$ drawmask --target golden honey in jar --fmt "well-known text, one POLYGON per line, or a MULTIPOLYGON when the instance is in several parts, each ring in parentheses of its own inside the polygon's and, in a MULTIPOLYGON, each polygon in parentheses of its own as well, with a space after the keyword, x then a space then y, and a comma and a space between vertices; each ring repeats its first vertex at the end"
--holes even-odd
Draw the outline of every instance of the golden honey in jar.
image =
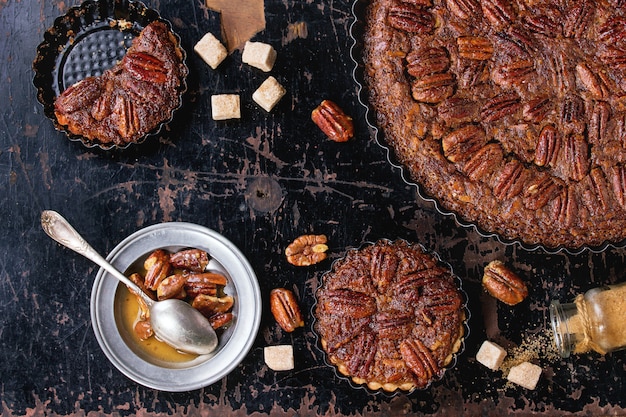
POLYGON ((567 358, 572 353, 578 354, 593 351, 603 354, 622 349, 626 349, 626 282, 620 284, 610 285, 592 289, 583 294, 579 294, 572 303, 561 303, 555 300, 550 304, 550 317, 556 346, 562 357, 567 358))

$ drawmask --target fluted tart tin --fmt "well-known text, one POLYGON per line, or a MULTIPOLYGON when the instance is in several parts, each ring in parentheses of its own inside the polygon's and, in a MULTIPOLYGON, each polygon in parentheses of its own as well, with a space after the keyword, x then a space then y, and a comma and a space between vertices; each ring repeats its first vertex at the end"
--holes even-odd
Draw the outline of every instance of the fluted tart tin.
MULTIPOLYGON (((123 149, 132 144, 138 144, 159 134, 166 125, 171 122, 175 113, 182 105, 182 98, 187 89, 186 77, 189 71, 185 62, 186 54, 180 43, 180 38, 174 31, 170 22, 159 14, 157 10, 148 7, 139 1, 101 0, 87 0, 79 5, 72 7, 63 15, 56 18, 52 26, 45 31, 43 40, 37 48, 37 53, 33 63, 34 76, 33 83, 37 90, 37 99, 43 106, 45 116, 51 120, 57 130, 64 132, 70 140, 80 142, 88 148, 96 147, 104 150, 123 149), (121 62, 133 42, 147 26, 155 22, 160 22, 166 26, 180 60, 180 80, 173 97, 167 101, 175 104, 151 123, 154 127, 142 134, 127 141, 117 143, 101 140, 71 131, 67 124, 61 124, 55 112, 55 101, 63 92, 86 78, 102 76, 105 72, 121 62)), ((150 90, 146 90, 146 94, 153 94, 150 90)), ((112 102, 111 107, 120 105, 112 102)), ((136 110, 136 114, 144 114, 136 110)))
POLYGON ((615 13, 611 6, 598 3, 597 14, 604 18, 590 19, 576 29, 570 20, 580 3, 570 3, 564 11, 545 2, 528 9, 523 5, 511 4, 503 22, 479 9, 460 11, 468 5, 462 2, 437 0, 420 5, 384 0, 356 0, 353 5, 354 22, 349 29, 354 42, 350 52, 355 64, 353 75, 358 87, 359 99, 366 109, 366 119, 391 164, 400 169, 404 182, 416 186, 420 198, 433 203, 441 214, 452 217, 459 225, 473 229, 481 235, 530 250, 576 253, 587 251, 599 252, 611 247, 623 247, 626 243, 626 217, 624 146, 613 139, 622 136, 623 109, 607 104, 621 96, 612 83, 622 79, 621 70, 611 63, 617 51, 611 47, 611 18, 615 13), (537 34, 538 27, 530 24, 557 10, 554 21, 556 31, 565 30, 571 47, 562 50, 558 38, 537 34), (499 37, 501 27, 523 28, 512 37, 499 37), (576 77, 576 82, 564 82, 565 73, 576 77), (603 100, 592 97, 591 90, 602 93, 603 100))
POLYGON ((458 357, 464 350, 464 340, 469 335, 467 299, 460 280, 439 256, 420 245, 402 240, 382 239, 373 243, 367 243, 356 249, 348 249, 344 257, 334 261, 330 270, 323 275, 316 293, 316 303, 313 308, 313 330, 318 339, 318 347, 323 352, 326 363, 334 369, 338 377, 345 379, 355 388, 362 388, 372 393, 388 395, 427 389, 455 366, 458 357))

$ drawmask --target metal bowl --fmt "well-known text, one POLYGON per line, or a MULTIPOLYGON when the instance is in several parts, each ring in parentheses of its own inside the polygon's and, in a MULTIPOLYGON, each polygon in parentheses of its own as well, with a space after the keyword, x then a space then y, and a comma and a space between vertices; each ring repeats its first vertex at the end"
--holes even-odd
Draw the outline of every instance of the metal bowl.
POLYGON ((153 251, 160 248, 172 252, 187 248, 196 248, 206 250, 212 259, 210 267, 226 275, 229 281, 223 292, 234 297, 233 320, 227 329, 219 335, 219 345, 213 353, 190 358, 186 361, 171 361, 151 355, 131 334, 124 322, 120 300, 127 289, 119 281, 102 269, 98 271, 93 285, 91 297, 91 314, 92 324, 97 340, 106 356, 117 369, 135 382, 154 389, 173 392, 189 391, 207 386, 219 380, 231 372, 247 355, 256 337, 261 319, 261 295, 256 275, 246 258, 231 242, 213 230, 192 223, 172 222, 147 227, 132 234, 116 246, 106 259, 121 271, 131 271, 153 251))

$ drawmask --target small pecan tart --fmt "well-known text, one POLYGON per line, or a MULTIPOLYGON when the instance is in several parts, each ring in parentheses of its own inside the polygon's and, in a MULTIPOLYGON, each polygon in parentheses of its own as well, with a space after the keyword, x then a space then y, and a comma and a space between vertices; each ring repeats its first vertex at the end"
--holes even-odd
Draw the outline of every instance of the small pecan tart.
POLYGON ((454 212, 487 232, 534 246, 577 249, 626 242, 626 83, 626 8, 623 2, 592 0, 565 1, 453 0, 412 1, 400 0, 371 0, 363 10, 363 49, 359 52, 368 99, 374 109, 375 120, 398 163, 406 168, 412 180, 420 184, 425 194, 437 199, 446 212, 454 212))
POLYGON ((184 80, 188 71, 184 63, 184 56, 177 39, 164 22, 156 21, 147 25, 135 39, 126 54, 118 64, 98 76, 90 76, 70 86, 57 97, 54 104, 55 115, 59 124, 72 134, 85 138, 90 143, 122 147, 138 141, 158 128, 161 123, 168 120, 181 103, 181 93, 184 89, 184 80))
POLYGON ((447 267, 421 247, 401 240, 393 242, 382 240, 358 250, 352 250, 342 259, 334 263, 332 270, 324 275, 322 283, 316 294, 315 329, 330 362, 335 365, 340 373, 349 377, 357 384, 366 384, 371 390, 402 391, 425 388, 433 381, 439 379, 451 364, 454 355, 461 350, 466 315, 463 295, 460 289, 460 282, 447 267))

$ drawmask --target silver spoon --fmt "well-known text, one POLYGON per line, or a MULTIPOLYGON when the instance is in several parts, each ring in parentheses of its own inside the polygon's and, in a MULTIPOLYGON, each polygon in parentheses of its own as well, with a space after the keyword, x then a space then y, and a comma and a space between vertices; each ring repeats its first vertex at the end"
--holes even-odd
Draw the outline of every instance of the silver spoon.
POLYGON ((174 348, 183 352, 201 355, 210 353, 217 347, 218 341, 216 334, 209 322, 200 312, 184 301, 175 299, 156 301, 147 296, 141 289, 95 251, 66 220, 58 212, 47 210, 42 212, 41 219, 42 228, 50 237, 67 248, 71 249, 97 264, 123 283, 134 290, 143 300, 147 304, 150 311, 150 320, 154 333, 158 338, 174 348))

